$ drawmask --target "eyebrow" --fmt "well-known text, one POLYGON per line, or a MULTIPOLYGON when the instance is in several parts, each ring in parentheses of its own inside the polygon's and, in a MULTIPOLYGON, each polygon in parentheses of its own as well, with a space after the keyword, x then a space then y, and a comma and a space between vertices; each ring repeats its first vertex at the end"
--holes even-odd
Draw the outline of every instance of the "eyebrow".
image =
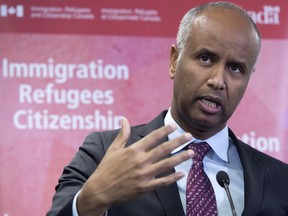
POLYGON ((201 53, 205 53, 217 56, 216 52, 213 51, 208 49, 209 48, 202 48, 200 49, 195 52, 200 54, 201 53))
POLYGON ((200 48, 200 49, 195 51, 194 56, 204 55, 202 54, 208 55, 212 57, 217 60, 218 60, 220 55, 215 52, 212 50, 205 48, 200 48))

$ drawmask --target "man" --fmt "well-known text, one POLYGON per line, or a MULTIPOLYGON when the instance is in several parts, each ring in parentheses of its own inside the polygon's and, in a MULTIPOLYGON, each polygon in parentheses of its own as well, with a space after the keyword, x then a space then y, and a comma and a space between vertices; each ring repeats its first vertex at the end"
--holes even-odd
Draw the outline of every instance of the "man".
MULTIPOLYGON (((288 215, 288 165, 259 152, 238 140, 228 127, 227 122, 241 100, 251 75, 254 70, 261 44, 260 35, 254 23, 242 9, 230 3, 210 3, 190 10, 182 19, 177 38, 177 45, 172 45, 170 57, 170 77, 174 82, 172 104, 169 110, 163 112, 148 124, 130 127, 128 121, 124 117, 121 130, 90 134, 70 164, 65 168, 57 186, 52 207, 47 215, 92 215, 159 216, 163 215, 184 216, 186 211, 186 198, 187 175, 196 155, 195 151, 186 148, 192 142, 196 143, 205 141, 211 148, 203 159, 204 169, 213 187, 216 208, 217 213, 206 215, 230 215, 231 211, 225 191, 217 184, 215 176, 221 170, 225 170, 229 174, 231 182, 230 187, 237 215, 288 215)), ((187 211, 186 215, 192 215, 187 211)))

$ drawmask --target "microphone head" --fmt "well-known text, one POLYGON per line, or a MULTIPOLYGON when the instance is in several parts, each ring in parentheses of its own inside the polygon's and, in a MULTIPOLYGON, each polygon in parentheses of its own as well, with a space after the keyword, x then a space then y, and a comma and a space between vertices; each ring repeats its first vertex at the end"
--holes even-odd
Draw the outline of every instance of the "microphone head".
POLYGON ((216 176, 217 181, 220 186, 223 187, 225 186, 226 183, 229 187, 230 180, 228 174, 224 171, 219 171, 216 176))

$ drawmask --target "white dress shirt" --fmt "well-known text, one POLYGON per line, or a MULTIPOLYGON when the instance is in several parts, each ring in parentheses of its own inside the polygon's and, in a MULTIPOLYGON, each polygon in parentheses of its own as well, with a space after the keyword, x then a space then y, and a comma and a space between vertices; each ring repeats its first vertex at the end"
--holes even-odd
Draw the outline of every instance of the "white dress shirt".
MULTIPOLYGON (((237 215, 241 215, 244 209, 244 187, 243 170, 236 147, 229 138, 228 131, 228 127, 226 124, 226 127, 216 134, 205 140, 198 140, 194 138, 190 141, 175 149, 171 154, 177 154, 185 147, 192 142, 207 142, 211 146, 211 150, 206 155, 203 160, 204 170, 212 184, 215 194, 217 205, 218 216, 228 216, 232 214, 228 198, 224 189, 217 183, 216 176, 220 170, 226 171, 230 179, 230 183, 229 187, 236 211, 237 215)), ((185 176, 177 182, 179 193, 184 211, 186 210, 186 184, 189 171, 193 163, 193 160, 188 160, 175 167, 176 172, 181 171, 185 172, 185 176)), ((165 126, 172 123, 177 125, 177 129, 168 136, 169 140, 177 137, 185 132, 174 120, 171 115, 170 108, 165 117, 164 122, 165 126)))

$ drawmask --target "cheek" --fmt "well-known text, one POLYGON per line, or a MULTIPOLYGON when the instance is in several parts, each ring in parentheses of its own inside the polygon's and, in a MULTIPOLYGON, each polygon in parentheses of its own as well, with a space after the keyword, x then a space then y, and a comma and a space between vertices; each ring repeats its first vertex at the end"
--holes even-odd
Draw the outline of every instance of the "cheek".
POLYGON ((196 64, 196 63, 189 59, 184 57, 180 59, 179 60, 176 69, 175 75, 174 78, 174 86, 176 83, 179 94, 189 94, 191 98, 193 96, 192 95, 196 94, 201 87, 203 85, 204 85, 207 78, 205 74, 209 74, 207 73, 201 73, 201 68, 199 68, 196 64))
POLYGON ((199 74, 197 74, 197 71, 200 71, 196 69, 194 65, 190 63, 189 65, 187 61, 186 62, 182 61, 183 62, 179 63, 177 68, 175 76, 178 80, 180 82, 184 85, 192 85, 198 82, 197 79, 199 79, 199 74))
POLYGON ((180 94, 192 94, 194 92, 195 88, 195 83, 196 85, 198 81, 190 74, 188 73, 184 73, 182 70, 182 72, 178 74, 179 75, 175 77, 175 85, 176 85, 178 90, 180 94))
POLYGON ((179 103, 184 104, 189 103, 189 102, 193 96, 194 90, 193 86, 194 86, 192 81, 186 76, 181 72, 175 76, 174 83, 174 91, 176 98, 175 98, 178 102, 179 103))
POLYGON ((234 88, 230 92, 230 100, 233 100, 229 102, 232 104, 233 104, 233 109, 235 110, 238 105, 242 99, 246 89, 247 85, 247 83, 244 83, 238 86, 235 85, 234 88))

